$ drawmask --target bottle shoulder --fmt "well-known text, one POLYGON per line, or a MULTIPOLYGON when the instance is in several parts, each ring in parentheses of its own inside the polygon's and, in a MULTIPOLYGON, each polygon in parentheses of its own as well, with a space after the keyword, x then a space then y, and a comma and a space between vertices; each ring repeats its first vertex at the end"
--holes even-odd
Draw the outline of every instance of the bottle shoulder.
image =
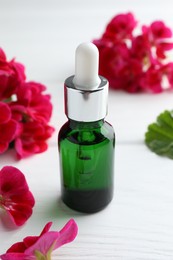
POLYGON ((102 134, 106 136, 107 138, 111 139, 115 138, 115 134, 114 129, 112 125, 106 121, 105 121, 101 129, 102 134))
POLYGON ((101 142, 106 139, 114 142, 115 138, 115 134, 112 125, 105 121, 103 122, 98 122, 88 123, 90 124, 85 123, 78 125, 71 125, 69 121, 67 121, 61 128, 59 132, 58 139, 59 142, 65 139, 67 139, 72 142, 76 143, 85 144, 92 144, 96 143, 101 142))

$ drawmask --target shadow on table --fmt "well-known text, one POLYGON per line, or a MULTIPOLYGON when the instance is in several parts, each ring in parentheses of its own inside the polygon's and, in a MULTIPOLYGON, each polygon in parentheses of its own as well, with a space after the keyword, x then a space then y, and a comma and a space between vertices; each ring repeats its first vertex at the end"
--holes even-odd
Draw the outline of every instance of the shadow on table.
POLYGON ((79 216, 84 216, 88 214, 78 212, 74 210, 71 209, 65 205, 62 201, 60 197, 58 198, 56 198, 50 202, 48 206, 46 206, 46 211, 45 209, 44 215, 45 213, 47 218, 49 216, 52 220, 59 219, 63 219, 68 217, 71 218, 75 217, 75 218, 79 216))

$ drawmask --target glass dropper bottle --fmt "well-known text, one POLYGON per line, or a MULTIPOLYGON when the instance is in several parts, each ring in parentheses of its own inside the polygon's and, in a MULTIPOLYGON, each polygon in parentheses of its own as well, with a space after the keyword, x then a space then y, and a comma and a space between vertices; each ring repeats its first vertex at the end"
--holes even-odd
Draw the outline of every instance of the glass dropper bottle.
POLYGON ((113 197, 114 175, 114 158, 115 136, 113 128, 110 124, 105 121, 105 116, 107 115, 108 81, 103 77, 98 75, 98 68, 99 56, 97 47, 91 43, 81 43, 76 50, 75 67, 75 75, 70 77, 65 80, 65 111, 68 121, 62 127, 59 133, 58 140, 60 159, 61 183, 61 194, 63 202, 72 209, 87 213, 93 213, 99 211, 109 204, 113 197))

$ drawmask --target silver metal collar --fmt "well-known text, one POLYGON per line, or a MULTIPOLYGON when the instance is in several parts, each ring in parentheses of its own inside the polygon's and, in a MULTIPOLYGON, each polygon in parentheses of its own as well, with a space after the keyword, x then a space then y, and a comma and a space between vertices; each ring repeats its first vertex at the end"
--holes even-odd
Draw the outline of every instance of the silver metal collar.
POLYGON ((103 119, 107 115, 108 101, 108 81, 104 77, 100 76, 101 82, 97 89, 87 91, 78 89, 75 86, 73 82, 74 75, 72 76, 71 76, 65 80, 64 90, 65 98, 65 112, 68 118, 76 121, 83 122, 92 122, 97 121, 103 119))

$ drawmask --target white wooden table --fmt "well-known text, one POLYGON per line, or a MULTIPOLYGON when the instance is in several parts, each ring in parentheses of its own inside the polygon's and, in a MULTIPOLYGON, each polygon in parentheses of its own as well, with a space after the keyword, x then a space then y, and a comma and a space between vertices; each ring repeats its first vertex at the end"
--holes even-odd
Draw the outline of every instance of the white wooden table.
POLYGON ((173 28, 173 2, 169 0, 162 1, 158 0, 123 0, 119 1, 109 0, 82 0, 24 0, 0 0, 0 45, 5 51, 9 59, 16 56, 17 60, 25 64, 28 80, 34 80, 47 85, 47 92, 51 94, 54 108, 51 123, 57 130, 49 141, 49 149, 44 153, 16 162, 14 155, 11 151, 0 156, 0 167, 7 165, 15 166, 25 173, 29 185, 36 199, 36 204, 33 215, 25 225, 18 229, 12 230, 5 228, 2 222, 0 222, 0 254, 4 253, 14 242, 21 241, 26 235, 38 235, 47 221, 53 221, 53 228, 58 230, 71 218, 75 219, 79 227, 79 234, 74 242, 65 246, 54 252, 52 259, 69 260, 73 259, 88 260, 103 260, 108 259, 131 260, 142 260, 146 259, 159 260, 173 260, 173 161, 157 156, 149 151, 144 144, 144 135, 148 124, 155 120, 156 116, 164 110, 173 108, 173 94, 166 93, 157 95, 145 94, 132 95, 122 92, 110 92, 109 103, 109 115, 107 119, 114 127, 117 135, 115 174, 115 196, 111 204, 104 211, 91 215, 84 215, 73 211, 64 206, 60 200, 59 168, 57 142, 57 135, 61 126, 66 120, 63 109, 63 80, 74 73, 74 52, 77 45, 82 42, 91 40, 100 36, 107 22, 116 14, 121 12, 132 11, 141 23, 148 23, 157 19, 162 19, 173 28))

